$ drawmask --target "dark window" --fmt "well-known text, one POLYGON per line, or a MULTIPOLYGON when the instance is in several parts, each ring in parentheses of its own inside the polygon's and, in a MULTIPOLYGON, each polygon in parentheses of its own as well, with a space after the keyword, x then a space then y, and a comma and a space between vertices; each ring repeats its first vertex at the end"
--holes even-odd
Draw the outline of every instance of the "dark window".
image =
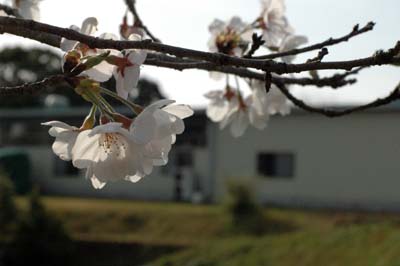
POLYGON ((176 165, 179 167, 189 167, 193 165, 193 159, 192 152, 188 151, 179 151, 176 158, 176 165))
POLYGON ((65 176, 71 177, 78 176, 79 172, 79 169, 75 168, 72 164, 71 161, 64 161, 58 158, 55 158, 54 172, 55 176, 60 177, 67 177, 65 176))
POLYGON ((257 166, 259 174, 270 177, 278 177, 290 178, 294 176, 295 158, 294 154, 288 153, 258 153, 258 159, 257 166))

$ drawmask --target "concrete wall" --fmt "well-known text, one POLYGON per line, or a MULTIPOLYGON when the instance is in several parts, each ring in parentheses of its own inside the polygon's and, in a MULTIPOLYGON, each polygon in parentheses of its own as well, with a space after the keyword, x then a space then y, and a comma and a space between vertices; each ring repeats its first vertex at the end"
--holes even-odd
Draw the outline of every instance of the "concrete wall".
POLYGON ((274 202, 282 204, 329 207, 380 209, 400 209, 400 138, 400 123, 398 123, 398 113, 392 112, 381 113, 375 112, 369 112, 331 119, 315 115, 295 114, 282 118, 277 116, 272 118, 268 128, 262 132, 252 128, 247 131, 244 137, 237 139, 231 137, 228 130, 217 132, 215 141, 217 145, 216 154, 217 161, 216 176, 216 199, 220 200, 224 194, 226 180, 234 178, 247 178, 254 186, 258 199, 262 202, 274 202), (274 179, 263 177, 257 177, 257 153, 262 151, 271 152, 287 152, 294 153, 296 157, 295 170, 295 175, 293 179, 274 179))

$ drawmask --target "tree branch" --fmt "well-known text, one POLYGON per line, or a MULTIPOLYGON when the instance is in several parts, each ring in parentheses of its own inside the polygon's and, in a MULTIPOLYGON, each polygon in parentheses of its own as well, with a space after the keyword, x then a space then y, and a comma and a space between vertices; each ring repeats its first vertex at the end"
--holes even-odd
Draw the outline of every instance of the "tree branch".
POLYGON ((8 15, 13 16, 18 18, 22 18, 22 17, 19 13, 17 9, 11 7, 3 4, 0 4, 0 10, 2 10, 8 15))
POLYGON ((288 51, 278 53, 274 53, 267 55, 255 57, 253 58, 262 59, 273 59, 291 55, 295 55, 315 50, 318 50, 323 48, 327 46, 331 46, 342 42, 346 42, 351 38, 356 36, 367 32, 373 30, 375 24, 374 22, 370 22, 360 29, 358 24, 354 26, 352 31, 348 34, 342 37, 334 39, 334 37, 322 42, 302 48, 295 49, 288 51))
POLYGON ((147 27, 148 26, 145 26, 138 13, 136 9, 136 0, 125 0, 125 2, 129 9, 133 15, 135 20, 135 25, 142 28, 146 33, 153 41, 161 43, 160 39, 159 39, 153 35, 147 27))
MULTIPOLYGON (((156 53, 149 53, 145 62, 146 65, 156 66, 173 69, 180 71, 191 69, 197 69, 209 71, 215 71, 223 73, 236 75, 245 78, 254 79, 264 81, 264 74, 257 72, 248 69, 228 66, 218 66, 212 63, 187 60, 156 53)), ((363 68, 356 68, 358 69, 341 74, 336 74, 330 77, 316 79, 310 78, 295 78, 281 77, 277 75, 273 75, 272 79, 272 83, 281 82, 289 84, 303 85, 301 86, 312 85, 318 87, 327 87, 338 88, 347 85, 353 84, 357 81, 354 79, 346 79, 347 77, 358 73, 363 68)))
POLYGON ((12 30, 14 34, 22 36, 26 33, 26 28, 29 28, 28 32, 35 31, 43 32, 78 41, 86 44, 90 47, 121 50, 128 49, 145 49, 173 55, 182 58, 188 58, 210 62, 222 66, 230 66, 254 68, 269 72, 274 72, 279 74, 288 73, 295 73, 312 70, 327 69, 339 69, 350 70, 355 67, 387 64, 400 63, 400 58, 395 56, 400 52, 400 42, 397 43, 395 47, 387 51, 382 51, 370 57, 346 61, 320 62, 316 62, 300 64, 288 64, 275 62, 270 60, 250 59, 234 57, 219 53, 211 53, 189 49, 153 42, 149 40, 139 41, 118 41, 101 39, 85 35, 69 29, 61 28, 37 22, 6 17, 0 17, 0 26, 4 32, 8 32, 10 27, 15 29, 12 30), (18 33, 21 29, 21 34, 18 33))
POLYGON ((40 81, 32 83, 27 83, 19 86, 7 87, 1 87, 0 90, 0 96, 25 95, 34 95, 38 93, 45 88, 48 87, 52 86, 57 85, 65 81, 65 76, 63 75, 55 75, 46 78, 40 81))
POLYGON ((383 98, 379 98, 376 100, 368 104, 342 110, 338 111, 330 109, 313 107, 307 104, 290 93, 285 84, 281 82, 275 84, 278 88, 294 105, 302 109, 312 113, 317 113, 331 118, 338 117, 365 110, 381 106, 386 105, 399 99, 400 99, 400 92, 399 94, 400 86, 400 82, 396 87, 388 96, 383 98))

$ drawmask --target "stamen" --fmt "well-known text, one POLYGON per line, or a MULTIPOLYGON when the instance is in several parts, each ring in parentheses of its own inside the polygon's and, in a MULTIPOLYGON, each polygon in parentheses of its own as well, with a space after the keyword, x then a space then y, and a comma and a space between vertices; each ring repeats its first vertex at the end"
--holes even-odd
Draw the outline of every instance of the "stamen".
POLYGON ((99 146, 103 149, 105 153, 109 155, 110 154, 115 153, 116 157, 121 157, 125 152, 127 148, 125 142, 122 140, 120 135, 115 133, 105 133, 104 135, 103 133, 99 141, 99 146))

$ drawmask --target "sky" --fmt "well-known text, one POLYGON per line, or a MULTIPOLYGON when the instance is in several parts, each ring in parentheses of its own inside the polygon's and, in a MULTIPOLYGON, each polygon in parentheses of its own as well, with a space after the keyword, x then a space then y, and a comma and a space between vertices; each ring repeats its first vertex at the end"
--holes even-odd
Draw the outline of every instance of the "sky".
MULTIPOLYGON (((400 17, 397 12, 400 8, 400 1, 396 0, 324 0, 286 0, 287 14, 290 23, 295 29, 297 34, 307 36, 310 44, 322 41, 332 37, 340 37, 349 32, 355 24, 365 25, 369 20, 377 23, 375 30, 354 38, 349 42, 329 48, 329 55, 324 58, 324 61, 347 60, 370 56, 377 50, 391 48, 400 37, 400 17)), ((167 0, 138 0, 137 8, 142 19, 152 32, 166 44, 207 51, 207 42, 209 38, 208 26, 214 18, 226 20, 235 15, 239 16, 245 21, 252 22, 260 12, 260 0, 167 0)), ((359 75, 357 84, 337 90, 292 86, 293 93, 313 105, 350 104, 364 103, 386 95, 396 86, 400 79, 400 68, 386 66, 366 69, 359 75)), ((108 32, 118 34, 119 25, 126 9, 123 0, 108 1, 90 0, 70 0, 66 1, 54 0, 42 0, 41 5, 41 22, 68 28, 71 24, 80 25, 85 17, 94 16, 99 20, 99 33, 108 32)), ((203 94, 210 90, 224 88, 224 83, 211 80, 207 72, 198 70, 186 70, 182 72, 145 65, 142 69, 142 75, 156 81, 167 96, 179 102, 199 106, 204 106, 207 102, 203 94)), ((8 35, 0 35, 0 47, 17 45, 32 46, 41 46, 36 42, 8 35)), ((297 57, 295 62, 299 63, 316 56, 317 52, 313 52, 297 57)), ((322 71, 321 76, 332 74, 336 71, 322 71)), ((10 0, 0 0, 3 3, 10 0)))

